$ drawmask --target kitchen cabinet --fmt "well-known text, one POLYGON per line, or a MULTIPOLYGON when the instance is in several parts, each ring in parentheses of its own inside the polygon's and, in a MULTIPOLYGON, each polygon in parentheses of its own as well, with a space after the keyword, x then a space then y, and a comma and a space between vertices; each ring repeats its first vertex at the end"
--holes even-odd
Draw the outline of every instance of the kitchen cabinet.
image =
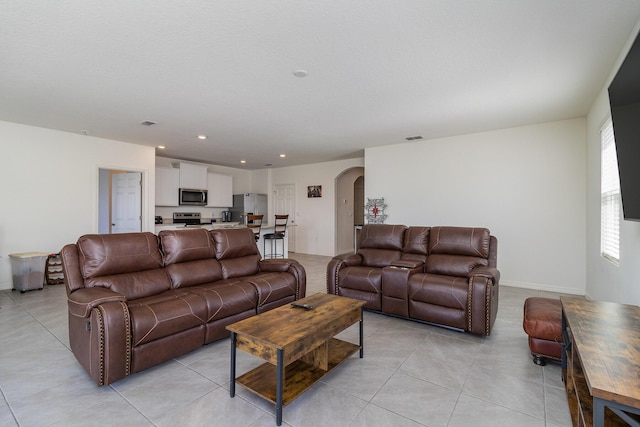
POLYGON ((162 167, 157 167, 156 170, 155 201, 155 206, 179 206, 179 181, 180 183, 179 169, 162 167))
POLYGON ((179 184, 181 188, 202 190, 207 188, 207 166, 198 165, 187 163, 179 163, 179 184))
POLYGON ((208 202, 207 207, 219 207, 228 208, 233 206, 233 176, 214 173, 208 173, 207 176, 208 202))

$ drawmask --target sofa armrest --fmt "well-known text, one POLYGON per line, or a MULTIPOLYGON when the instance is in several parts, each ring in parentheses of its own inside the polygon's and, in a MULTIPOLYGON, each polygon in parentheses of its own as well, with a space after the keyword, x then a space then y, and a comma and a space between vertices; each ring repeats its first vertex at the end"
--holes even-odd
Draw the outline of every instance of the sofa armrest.
POLYGON ((340 254, 333 257, 333 260, 336 260, 341 262, 347 266, 354 266, 361 265, 362 263, 362 256, 356 253, 349 252, 349 253, 340 254))
POLYGON ((421 267, 424 265, 424 261, 418 260, 404 260, 400 259, 402 260, 395 260, 388 266, 403 269, 413 269, 421 267))
POLYGON ((259 270, 265 272, 284 272, 292 274, 295 277, 297 285, 296 292, 296 300, 299 299, 304 298, 306 294, 306 272, 304 268, 297 260, 284 258, 286 259, 264 259, 259 261, 259 270))
POLYGON ((84 288, 78 289, 69 294, 68 299, 68 305, 70 314, 80 317, 85 318, 89 317, 93 309, 108 302, 118 302, 116 301, 126 302, 125 296, 106 288, 98 287, 94 287, 90 288, 84 288))
POLYGON ((345 253, 343 254, 337 255, 331 259, 327 266, 327 272, 326 276, 327 284, 327 293, 335 295, 339 295, 338 288, 339 287, 338 280, 338 276, 341 269, 345 267, 362 265, 362 257, 355 253, 345 253))
POLYGON ((470 305, 468 308, 469 322, 469 331, 476 334, 483 335, 489 335, 497 316, 498 304, 500 272, 497 269, 488 267, 479 267, 472 270, 469 280, 471 293, 468 301, 470 305))
POLYGON ((286 272, 290 267, 292 263, 296 261, 289 259, 264 259, 259 261, 259 267, 260 271, 267 272, 286 272))
POLYGON ((470 276, 471 277, 477 276, 486 278, 491 280, 494 285, 498 285, 500 278, 500 272, 496 268, 486 267, 476 267, 471 271, 470 276))

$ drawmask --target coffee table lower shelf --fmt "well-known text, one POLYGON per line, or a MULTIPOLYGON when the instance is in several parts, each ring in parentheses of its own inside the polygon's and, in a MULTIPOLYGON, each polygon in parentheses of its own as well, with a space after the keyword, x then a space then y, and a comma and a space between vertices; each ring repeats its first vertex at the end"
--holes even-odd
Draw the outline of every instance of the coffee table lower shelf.
MULTIPOLYGON (((285 367, 283 391, 283 407, 288 404, 351 356, 360 350, 360 346, 334 338, 329 341, 329 362, 327 371, 302 361, 298 360, 285 367)), ((276 390, 277 374, 275 364, 265 363, 258 367, 236 378, 236 383, 241 385, 250 391, 275 404, 277 399, 276 390)))

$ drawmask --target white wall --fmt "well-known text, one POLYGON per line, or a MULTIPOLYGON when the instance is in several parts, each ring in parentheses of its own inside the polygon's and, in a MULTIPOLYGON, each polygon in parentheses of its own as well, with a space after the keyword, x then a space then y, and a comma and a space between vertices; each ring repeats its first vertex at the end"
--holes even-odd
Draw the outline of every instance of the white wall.
POLYGON ((0 214, 0 289, 12 289, 12 281, 9 254, 34 251, 49 253, 59 252, 64 244, 75 242, 81 234, 98 233, 98 184, 99 168, 120 169, 143 172, 143 229, 153 231, 153 208, 155 201, 155 193, 144 190, 155 186, 155 148, 5 122, 0 122, 0 150, 3 163, 0 169, 0 197, 2 201, 0 214))
POLYGON ((489 228, 498 239, 498 264, 502 284, 584 295, 586 284, 586 236, 586 119, 569 120, 442 139, 365 149, 365 178, 366 198, 385 198, 388 224, 476 226, 489 228))
POLYGON ((619 58, 610 76, 593 105, 587 118, 588 155, 587 208, 587 294, 592 299, 639 305, 640 301, 640 223, 621 219, 620 228, 620 258, 619 265, 615 265, 603 258, 600 253, 600 130, 603 124, 611 115, 607 90, 609 84, 623 60, 638 31, 637 27, 619 58))
POLYGON ((295 244, 296 252, 310 254, 331 256, 335 255, 335 219, 336 205, 335 180, 343 172, 348 169, 364 165, 364 158, 353 159, 291 167, 270 169, 270 184, 272 191, 270 195, 272 200, 276 185, 285 184, 295 184, 296 188, 296 239, 295 244), (307 198, 307 187, 311 185, 322 185, 323 194, 321 198, 307 198))

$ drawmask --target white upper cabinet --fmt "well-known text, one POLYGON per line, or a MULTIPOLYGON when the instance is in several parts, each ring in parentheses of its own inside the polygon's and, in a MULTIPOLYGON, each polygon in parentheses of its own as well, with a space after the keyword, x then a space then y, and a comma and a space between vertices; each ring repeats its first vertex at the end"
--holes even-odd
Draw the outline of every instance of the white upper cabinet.
POLYGON ((202 190, 207 188, 207 166, 204 166, 187 163, 179 163, 179 184, 181 188, 202 190))
POLYGON ((155 206, 179 206, 179 170, 175 168, 158 167, 156 168, 155 191, 155 206))
POLYGON ((207 176, 208 202, 207 207, 233 207, 233 176, 225 175, 214 173, 208 173, 207 176))

